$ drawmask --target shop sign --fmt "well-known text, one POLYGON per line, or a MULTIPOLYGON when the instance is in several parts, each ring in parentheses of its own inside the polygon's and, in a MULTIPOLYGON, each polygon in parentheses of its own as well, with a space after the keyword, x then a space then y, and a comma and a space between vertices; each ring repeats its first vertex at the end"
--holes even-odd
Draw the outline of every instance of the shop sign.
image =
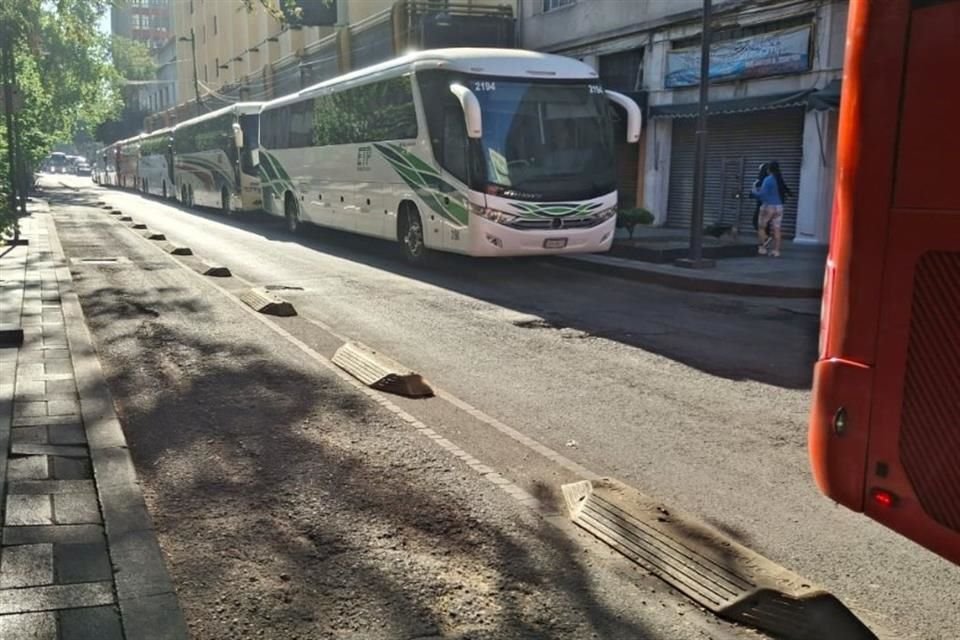
MULTIPOLYGON (((710 79, 714 82, 746 79, 788 73, 802 72, 810 69, 810 25, 796 28, 712 44, 710 50, 710 79)), ((700 69, 700 46, 668 52, 665 86, 671 88, 694 86, 699 83, 700 69)))

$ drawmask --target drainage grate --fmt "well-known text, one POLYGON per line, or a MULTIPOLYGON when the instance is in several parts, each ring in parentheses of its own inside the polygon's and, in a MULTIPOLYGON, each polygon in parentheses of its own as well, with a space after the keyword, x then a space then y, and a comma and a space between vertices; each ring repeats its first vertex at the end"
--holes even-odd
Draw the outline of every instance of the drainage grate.
POLYGON ((102 257, 90 257, 72 258, 71 262, 75 264, 120 264, 129 263, 129 259, 124 256, 117 256, 113 257, 107 256, 102 257))

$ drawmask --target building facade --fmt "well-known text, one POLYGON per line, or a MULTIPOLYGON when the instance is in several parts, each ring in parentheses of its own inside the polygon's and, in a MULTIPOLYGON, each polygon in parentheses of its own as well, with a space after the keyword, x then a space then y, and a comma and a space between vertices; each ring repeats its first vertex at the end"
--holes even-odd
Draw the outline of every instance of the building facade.
POLYGON ((111 7, 111 33, 143 43, 149 48, 153 50, 163 47, 173 35, 173 26, 171 20, 171 0, 128 0, 124 3, 117 3, 111 7))
POLYGON ((177 108, 160 113, 147 120, 147 128, 165 126, 207 110, 240 100, 262 101, 283 95, 348 71, 380 62, 412 48, 459 45, 513 46, 515 42, 513 0, 464 0, 454 3, 425 0, 335 0, 331 6, 323 0, 298 0, 307 18, 319 16, 324 25, 298 24, 296 19, 282 21, 259 2, 253 2, 251 11, 242 10, 239 0, 172 0, 173 22, 176 26, 177 108))
MULTIPOLYGON (((742 232, 752 232, 753 201, 748 197, 759 163, 777 159, 793 195, 786 201, 784 231, 797 242, 820 243, 828 242, 840 86, 847 15, 847 0, 714 0, 705 208, 705 225, 730 225, 742 232)), ((595 67, 606 87, 629 93, 646 105, 647 122, 639 145, 621 145, 621 199, 627 206, 644 206, 654 214, 657 225, 689 229, 692 205, 702 0, 634 0, 520 0, 518 20, 521 46, 576 57, 595 67)))

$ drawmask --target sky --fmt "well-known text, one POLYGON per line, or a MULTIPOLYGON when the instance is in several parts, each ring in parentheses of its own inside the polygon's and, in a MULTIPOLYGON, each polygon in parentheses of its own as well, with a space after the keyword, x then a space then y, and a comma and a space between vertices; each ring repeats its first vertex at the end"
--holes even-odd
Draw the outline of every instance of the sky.
POLYGON ((110 34, 110 10, 108 9, 101 18, 98 27, 99 31, 105 34, 110 34))

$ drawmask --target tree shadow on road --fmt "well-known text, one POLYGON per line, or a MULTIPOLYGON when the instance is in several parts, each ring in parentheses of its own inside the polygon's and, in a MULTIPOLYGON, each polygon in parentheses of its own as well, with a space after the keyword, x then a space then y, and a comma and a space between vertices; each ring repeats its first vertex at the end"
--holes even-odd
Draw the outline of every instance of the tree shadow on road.
POLYGON ((321 367, 285 347, 268 350, 242 318, 231 318, 187 292, 171 287, 150 294, 112 282, 98 288, 96 272, 88 272, 76 285, 118 407, 132 454, 194 636, 200 638, 276 637, 411 638, 442 634, 453 638, 639 638, 654 637, 646 624, 600 598, 574 544, 553 527, 513 503, 463 465, 321 367))

